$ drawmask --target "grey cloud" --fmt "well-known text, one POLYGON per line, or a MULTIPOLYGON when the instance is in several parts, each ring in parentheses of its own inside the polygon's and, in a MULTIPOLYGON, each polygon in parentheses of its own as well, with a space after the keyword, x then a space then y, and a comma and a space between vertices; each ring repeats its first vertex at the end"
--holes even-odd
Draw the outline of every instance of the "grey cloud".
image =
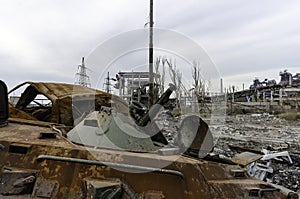
MULTIPOLYGON (((82 56, 87 56, 100 44, 120 33, 138 28, 142 28, 147 21, 149 9, 147 0, 117 0, 113 1, 105 0, 100 1, 96 0, 85 1, 69 0, 64 1, 52 0, 44 1, 32 0, 24 1, 12 0, 8 1, 2 0, 0 10, 0 26, 4 28, 0 33, 0 53, 1 73, 7 81, 44 80, 62 81, 72 83, 78 65, 82 56)), ((300 5, 299 1, 293 0, 289 1, 265 0, 244 1, 236 0, 214 1, 194 0, 167 0, 161 1, 155 0, 155 25, 162 28, 169 28, 188 36, 202 46, 218 67, 222 76, 227 77, 231 80, 232 75, 250 73, 254 71, 279 70, 286 65, 300 68, 298 56, 300 40, 299 35, 300 29, 297 24, 300 19, 299 9, 300 5)), ((96 70, 103 70, 102 66, 97 66, 96 70)))

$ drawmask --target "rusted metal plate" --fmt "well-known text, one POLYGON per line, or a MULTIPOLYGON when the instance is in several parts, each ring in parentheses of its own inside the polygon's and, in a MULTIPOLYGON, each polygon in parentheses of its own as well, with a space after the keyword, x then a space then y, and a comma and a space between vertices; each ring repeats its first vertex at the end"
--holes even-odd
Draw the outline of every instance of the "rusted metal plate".
POLYGON ((22 119, 33 120, 33 121, 37 120, 36 118, 32 116, 21 110, 17 109, 11 104, 9 104, 9 113, 10 117, 19 118, 17 119, 22 119))
POLYGON ((165 197, 161 191, 148 191, 150 192, 143 193, 143 194, 142 198, 145 199, 165 199, 165 197))
MULTIPOLYGON (((99 155, 96 157, 84 149, 79 147, 76 151, 71 152, 71 148, 67 148, 62 145, 60 147, 47 145, 40 140, 39 144, 35 143, 40 147, 34 147, 21 160, 24 167, 31 168, 39 168, 39 177, 42 177, 42 182, 37 184, 33 192, 34 196, 41 196, 45 198, 49 198, 54 195, 57 198, 79 198, 84 192, 82 185, 84 179, 91 178, 98 180, 111 178, 118 179, 125 182, 140 196, 147 192, 147 197, 162 198, 178 198, 187 199, 210 198, 237 198, 242 194, 246 197, 248 193, 244 193, 246 185, 254 187, 262 181, 255 179, 237 179, 231 174, 228 171, 234 168, 240 168, 237 166, 231 166, 203 161, 196 160, 184 157, 172 161, 172 157, 168 156, 161 156, 157 154, 148 154, 106 150, 98 149, 92 149, 99 155), (164 161, 170 161, 170 165, 164 169, 179 171, 183 174, 184 178, 166 173, 149 172, 143 173, 128 172, 114 168, 109 166, 92 164, 92 162, 104 160, 114 163, 122 164, 129 163, 139 166, 157 167, 164 161), (88 160, 86 161, 69 161, 64 161, 48 159, 43 161, 33 161, 38 154, 50 154, 62 157, 78 158, 88 160), (214 180, 207 180, 213 171, 215 172, 214 180), (214 168, 213 170, 206 170, 203 168, 214 168), (87 161, 92 160, 90 165, 87 161), (163 195, 157 194, 160 191, 163 195)), ((11 159, 7 159, 5 154, 3 161, 14 165, 19 164, 14 157, 10 155, 11 159)), ((278 192, 275 198, 285 198, 278 192)))
POLYGON ((255 179, 240 180, 236 179, 234 180, 219 180, 209 181, 215 196, 218 196, 215 198, 254 198, 271 199, 275 199, 286 198, 287 194, 283 192, 279 189, 265 182, 259 181, 255 179), (223 191, 221 194, 221 190, 223 191))
POLYGON ((80 117, 85 113, 88 113, 92 111, 99 110, 101 106, 110 106, 114 107, 117 111, 127 115, 129 111, 127 102, 123 100, 119 97, 111 94, 106 93, 102 91, 81 86, 77 85, 58 83, 32 82, 26 82, 19 85, 10 91, 10 93, 22 86, 28 85, 28 86, 23 93, 15 107, 10 104, 10 111, 11 117, 24 119, 49 121, 53 123, 58 123, 63 124, 67 126, 73 126, 74 120, 80 117), (43 107, 32 112, 28 113, 25 111, 25 107, 32 101, 37 94, 42 94, 52 102, 52 107, 43 107))
POLYGON ((238 154, 233 157, 232 160, 235 163, 239 165, 245 166, 253 162, 258 160, 258 159, 262 158, 262 155, 261 155, 254 153, 248 152, 244 152, 239 154, 238 154))
MULTIPOLYGON (((40 139, 40 134, 43 133, 57 134, 57 132, 52 130, 48 127, 44 127, 31 125, 30 128, 28 125, 16 123, 10 123, 4 128, 0 128, 0 143, 3 142, 8 142, 14 145, 27 145, 25 146, 31 145, 35 147, 38 145, 58 147, 72 148, 75 149, 78 147, 70 142, 65 138, 57 135, 55 139, 40 139)), ((5 150, 9 151, 10 145, 6 146, 5 150)))
POLYGON ((2 172, 0 187, 0 194, 7 195, 29 194, 31 193, 35 183, 36 177, 38 171, 34 170, 28 170, 17 168, 15 168, 3 167, 2 172))
POLYGON ((104 198, 108 198, 121 199, 122 197, 122 185, 120 182, 116 182, 107 180, 89 179, 85 180, 85 183, 87 191, 87 198, 93 198, 97 199, 104 198))
POLYGON ((34 188, 32 195, 35 198, 43 198, 48 199, 55 198, 59 188, 59 184, 57 181, 46 179, 42 179, 44 178, 39 177, 36 182, 34 188))

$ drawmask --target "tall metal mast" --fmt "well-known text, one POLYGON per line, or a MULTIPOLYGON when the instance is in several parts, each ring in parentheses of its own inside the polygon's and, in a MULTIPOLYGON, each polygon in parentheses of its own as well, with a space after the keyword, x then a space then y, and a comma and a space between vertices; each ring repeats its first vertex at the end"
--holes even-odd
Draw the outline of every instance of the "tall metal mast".
POLYGON ((74 83, 76 84, 87 87, 91 87, 89 76, 87 75, 86 70, 87 68, 85 67, 84 58, 83 56, 82 59, 82 64, 80 65, 78 65, 78 72, 76 73, 77 79, 78 80, 74 83))
POLYGON ((112 78, 111 79, 108 71, 107 76, 105 79, 105 84, 104 82, 105 87, 105 91, 108 93, 112 92, 111 91, 110 87, 111 85, 110 81, 112 78))
POLYGON ((148 104, 149 108, 153 105, 154 91, 153 93, 154 88, 153 81, 153 23, 154 25, 153 18, 153 0, 150 0, 150 20, 149 37, 149 93, 148 104))

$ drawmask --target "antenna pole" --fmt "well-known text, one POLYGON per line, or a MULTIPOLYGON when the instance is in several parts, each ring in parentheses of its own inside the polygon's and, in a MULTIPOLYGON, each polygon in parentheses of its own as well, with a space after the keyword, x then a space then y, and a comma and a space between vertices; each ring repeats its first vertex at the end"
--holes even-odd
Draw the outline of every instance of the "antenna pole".
POLYGON ((153 18, 153 0, 150 0, 150 21, 149 38, 149 93, 148 104, 149 108, 153 105, 154 91, 153 93, 154 88, 153 81, 153 23, 154 25, 153 18))
POLYGON ((111 86, 110 81, 110 76, 108 71, 107 76, 105 83, 106 87, 106 92, 109 93, 110 93, 110 84, 111 86))

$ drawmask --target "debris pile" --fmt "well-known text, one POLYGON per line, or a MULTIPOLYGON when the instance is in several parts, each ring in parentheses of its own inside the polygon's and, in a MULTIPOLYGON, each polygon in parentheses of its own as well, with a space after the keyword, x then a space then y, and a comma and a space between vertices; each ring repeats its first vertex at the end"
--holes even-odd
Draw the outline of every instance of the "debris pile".
POLYGON ((180 116, 178 116, 174 117, 169 110, 162 110, 158 115, 155 120, 156 123, 162 131, 162 132, 168 141, 169 142, 173 143, 176 136, 176 132, 178 132, 180 120, 180 116))
POLYGON ((255 177, 267 182, 283 186, 296 192, 300 195, 300 155, 296 154, 291 154, 287 151, 283 151, 279 152, 272 150, 263 149, 260 153, 247 152, 247 149, 245 149, 246 152, 239 153, 233 150, 222 150, 216 147, 211 155, 212 156, 216 156, 219 158, 213 158, 225 161, 230 161, 234 163, 238 164, 242 166, 246 169, 249 176, 255 177))
POLYGON ((217 126, 211 126, 210 128, 214 130, 214 132, 218 132, 219 139, 217 145, 218 148, 225 149, 230 145, 235 145, 244 148, 250 149, 258 152, 262 150, 262 148, 266 148, 271 145, 275 150, 279 151, 288 150, 294 153, 298 153, 300 150, 299 140, 300 138, 300 121, 289 121, 281 119, 269 114, 253 114, 251 115, 244 115, 228 116, 226 119, 226 124, 217 126))
MULTIPOLYGON (((227 116, 225 124, 210 125, 210 129, 217 134, 217 141, 214 149, 209 158, 217 161, 232 162, 236 163, 244 167, 249 175, 271 183, 283 186, 300 194, 300 146, 298 142, 300 138, 300 121, 289 121, 281 119, 269 114, 252 114, 250 115, 245 115, 227 116)), ((170 142, 174 142, 174 134, 178 129, 180 117, 173 117, 170 112, 165 110, 158 115, 156 121, 162 129, 164 134, 170 142)))
POLYGON ((270 177, 272 183, 281 185, 294 191, 300 194, 300 156, 295 154, 294 154, 290 156, 294 164, 290 164, 279 162, 275 162, 272 167, 274 171, 272 175, 270 177))
MULTIPOLYGON (((299 143, 300 135, 300 121, 289 121, 281 119, 269 114, 253 114, 251 115, 240 115, 228 117, 225 125, 212 127, 217 132, 219 132, 219 138, 216 146, 218 154, 221 157, 233 160, 237 154, 250 153, 254 154, 259 157, 246 165, 244 165, 249 175, 271 183, 280 185, 297 192, 300 193, 300 156, 299 152, 300 147, 299 143)), ((249 155, 244 157, 249 159, 249 155)))

